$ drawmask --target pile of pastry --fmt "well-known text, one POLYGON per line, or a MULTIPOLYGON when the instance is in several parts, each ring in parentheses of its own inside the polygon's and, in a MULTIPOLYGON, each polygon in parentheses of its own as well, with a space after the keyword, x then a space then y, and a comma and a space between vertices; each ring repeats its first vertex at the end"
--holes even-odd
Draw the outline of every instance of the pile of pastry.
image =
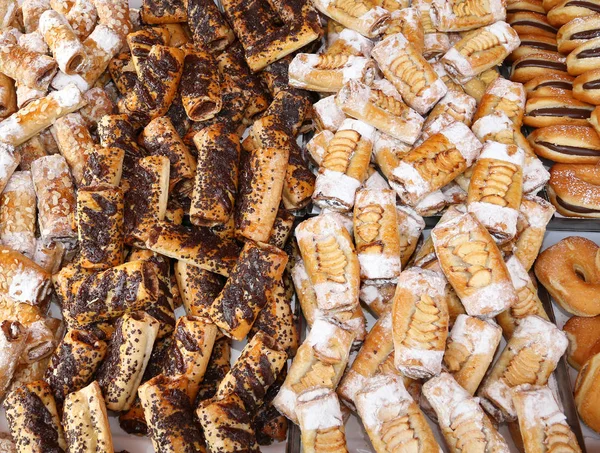
POLYGON ((510 79, 524 84, 527 95, 524 124, 537 129, 528 136, 535 153, 556 163, 552 166, 548 190, 549 199, 563 216, 596 218, 600 217, 600 169, 597 165, 600 160, 599 116, 600 110, 595 106, 600 105, 600 35, 598 31, 600 25, 599 4, 596 0, 582 2, 546 0, 524 0, 509 3, 507 20, 519 34, 521 45, 507 59, 512 63, 510 79))

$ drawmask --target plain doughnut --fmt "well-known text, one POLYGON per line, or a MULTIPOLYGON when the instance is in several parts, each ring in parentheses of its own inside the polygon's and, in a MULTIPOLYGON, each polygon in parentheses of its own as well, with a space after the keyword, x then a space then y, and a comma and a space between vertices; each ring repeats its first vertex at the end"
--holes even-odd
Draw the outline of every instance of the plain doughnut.
POLYGON ((571 236, 550 247, 540 254, 535 265, 535 273, 538 279, 554 299, 563 309, 572 314, 587 317, 600 315, 600 248, 592 241, 583 237, 571 236))

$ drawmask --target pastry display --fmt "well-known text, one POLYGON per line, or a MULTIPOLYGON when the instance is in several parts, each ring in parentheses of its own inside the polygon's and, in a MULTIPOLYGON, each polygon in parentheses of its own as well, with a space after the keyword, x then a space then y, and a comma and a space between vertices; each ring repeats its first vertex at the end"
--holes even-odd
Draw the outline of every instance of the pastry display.
POLYGON ((574 398, 583 423, 600 431, 596 404, 600 264, 597 239, 572 235, 555 244, 545 233, 561 224, 577 230, 600 216, 600 5, 597 0, 221 0, 0 0, 0 417, 7 417, 8 432, 0 434, 0 452, 145 451, 195 453, 260 452, 263 445, 309 453, 391 452, 509 452, 504 422, 524 452, 584 451, 581 432, 572 415, 562 356, 580 373, 574 398), (555 321, 545 290, 562 311, 555 321), (553 215, 585 219, 552 221, 553 215), (365 429, 349 428, 351 416, 365 429))

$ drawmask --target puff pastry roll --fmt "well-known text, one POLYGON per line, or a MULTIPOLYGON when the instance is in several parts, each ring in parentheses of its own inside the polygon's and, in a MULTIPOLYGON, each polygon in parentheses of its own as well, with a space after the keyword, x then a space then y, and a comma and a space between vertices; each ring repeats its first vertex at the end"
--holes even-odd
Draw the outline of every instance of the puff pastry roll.
POLYGON ((315 292, 318 307, 325 312, 329 312, 352 309, 358 305, 358 296, 360 281, 360 264, 349 233, 332 214, 324 214, 302 222, 296 229, 296 237, 309 278, 315 292))
POLYGON ((77 219, 80 248, 79 264, 86 269, 104 270, 122 263, 123 259, 123 191, 117 187, 99 188, 81 188, 77 193, 77 219))
POLYGON ((204 377, 200 384, 200 388, 196 400, 197 402, 206 400, 212 398, 215 394, 219 384, 224 377, 229 371, 231 367, 230 361, 231 357, 231 339, 225 336, 223 336, 215 341, 213 348, 204 377))
POLYGON ((35 251, 33 256, 33 260, 50 274, 53 275, 59 272, 65 250, 64 246, 61 243, 57 242, 46 241, 42 239, 37 239, 36 244, 35 251))
POLYGON ((185 54, 183 50, 168 46, 154 45, 150 50, 147 57, 140 66, 138 70, 138 80, 134 86, 133 91, 124 98, 124 104, 128 111, 144 115, 152 119, 164 115, 168 110, 174 98, 182 75, 184 58, 185 54))
POLYGON ((360 301, 365 304, 375 317, 381 317, 388 309, 391 305, 396 287, 395 282, 390 282, 385 280, 379 281, 372 280, 362 283, 359 294, 360 301))
POLYGON ((17 98, 14 83, 7 75, 1 74, 0 77, 0 120, 5 118, 16 112, 18 110, 17 103, 17 98))
POLYGON ((97 379, 105 397, 107 409, 119 411, 127 410, 132 404, 136 396, 136 391, 141 381, 150 357, 159 326, 158 321, 144 312, 135 312, 126 314, 117 320, 111 344, 108 351, 106 360, 102 364, 97 373, 97 379))
MULTIPOLYGON (((14 172, 19 165, 21 158, 19 151, 21 151, 13 146, 0 141, 0 189, 4 190, 14 172)), ((0 123, 0 129, 2 124, 0 123)))
POLYGON ((374 448, 377 453, 388 453, 396 451, 439 452, 440 448, 424 415, 405 387, 400 377, 388 374, 384 374, 369 379, 364 387, 357 393, 356 398, 357 411, 360 416, 374 448))
POLYGON ((464 84, 483 72, 494 67, 500 63, 519 46, 520 40, 515 30, 510 27, 506 22, 498 21, 491 25, 486 26, 466 35, 459 41, 442 57, 442 61, 448 74, 458 83, 464 84))
POLYGON ((287 437, 289 423, 286 417, 278 412, 276 408, 272 405, 272 400, 277 394, 286 377, 287 366, 282 371, 277 377, 276 381, 270 387, 265 396, 265 402, 258 410, 252 419, 252 426, 256 436, 259 445, 270 445, 273 441, 280 442, 284 442, 287 437))
POLYGON ((174 1, 158 0, 143 0, 140 9, 140 16, 142 21, 147 24, 169 24, 183 22, 187 22, 187 10, 184 1, 178 0, 174 1))
POLYGON ((240 248, 233 240, 223 239, 205 227, 190 228, 173 224, 169 222, 159 222, 150 228, 149 238, 146 242, 146 247, 153 251, 178 260, 197 266, 201 268, 227 277, 238 259, 240 248))
POLYGON ((487 376, 479 390, 479 395, 486 399, 481 402, 490 407, 489 412, 494 414, 497 419, 515 420, 517 414, 512 398, 511 389, 523 384, 540 385, 546 385, 559 360, 565 352, 568 344, 567 335, 551 323, 537 316, 528 316, 521 320, 500 356, 487 376))
POLYGON ((18 38, 8 30, 0 34, 0 72, 12 79, 28 87, 40 90, 47 90, 51 81, 56 73, 58 66, 55 60, 49 56, 30 50, 18 43, 18 38))
POLYGON ((0 122, 0 134, 3 142, 15 146, 21 145, 44 129, 53 124, 57 119, 82 107, 86 103, 79 89, 74 84, 70 84, 60 90, 51 92, 46 96, 31 102, 7 118, 0 122))
POLYGON ((400 235, 395 202, 396 196, 394 191, 387 189, 360 189, 356 195, 354 210, 354 238, 359 261, 361 278, 366 279, 396 279, 400 274, 401 267, 400 254, 400 235))
POLYGON ((176 261, 174 268, 177 281, 182 297, 186 313, 190 315, 209 318, 209 311, 210 307, 223 288, 226 280, 221 276, 182 261, 176 261))
POLYGON ((94 146, 94 141, 82 116, 78 113, 70 113, 56 120, 51 128, 52 133, 61 153, 67 162, 75 183, 78 187, 82 179, 84 169, 87 163, 87 158, 88 152, 92 150, 94 146))
POLYGON ((355 409, 357 393, 366 385, 371 378, 383 372, 386 363, 393 358, 394 347, 392 335, 392 314, 390 309, 387 309, 379 318, 367 335, 358 353, 351 366, 345 373, 337 389, 338 395, 348 407, 355 409))
POLYGON ((348 452, 345 435, 344 422, 339 401, 335 392, 326 387, 306 391, 299 395, 296 411, 301 432, 303 453, 322 453, 327 452, 344 453, 348 452))
POLYGON ((220 73, 214 70, 217 64, 215 58, 208 52, 194 49, 189 45, 185 50, 184 69, 181 80, 180 89, 183 106, 189 118, 194 121, 204 121, 212 118, 221 110, 222 102, 220 73))
POLYGON ((335 210, 344 211, 349 211, 353 206, 356 191, 367 177, 368 165, 371 157, 375 128, 360 121, 351 119, 346 119, 329 143, 322 160, 313 195, 313 202, 320 207, 328 207, 335 210))
POLYGON ((441 79, 426 60, 402 34, 390 35, 373 47, 372 56, 377 62, 384 75, 396 88, 408 106, 412 108, 422 115, 426 114, 447 92, 447 88, 441 79))
MULTIPOLYGON (((331 30, 326 34, 327 46, 323 53, 330 55, 349 55, 369 57, 374 43, 369 39, 357 32, 349 28, 344 28, 338 24, 341 29, 331 30)), ((328 21, 328 28, 330 23, 334 23, 334 21, 328 21)))
POLYGON ((275 282, 281 278, 287 262, 287 255, 279 249, 264 243, 255 243, 247 240, 234 267, 223 289, 212 305, 209 312, 211 319, 226 335, 238 340, 243 339, 249 332, 260 311, 266 304, 276 287, 275 282))
POLYGON ((288 211, 280 207, 269 237, 268 243, 283 250, 292 232, 295 219, 294 215, 288 211))
POLYGON ((125 193, 124 202, 124 225, 127 242, 144 241, 148 239, 152 226, 158 221, 163 221, 167 207, 170 163, 166 156, 156 155, 140 159, 133 173, 128 176, 129 190, 125 193))
POLYGON ((8 247, 0 245, 0 271, 2 282, 0 290, 1 295, 17 303, 24 303, 35 306, 45 307, 48 301, 47 299, 51 291, 51 275, 33 261, 22 254, 8 247))
POLYGON ((16 251, 21 253, 30 258, 34 255, 36 244, 35 231, 36 233, 36 197, 33 183, 30 171, 19 171, 13 173, 0 196, 0 239, 1 243, 16 251))
POLYGON ((488 141, 484 145, 478 160, 474 165, 468 191, 467 206, 468 211, 499 240, 504 241, 513 238, 516 234, 517 218, 522 195, 524 151, 515 145, 507 145, 496 142, 488 141))
POLYGON ((405 375, 415 379, 426 378, 439 374, 447 338, 449 318, 446 298, 445 281, 438 273, 418 268, 411 268, 400 274, 392 308, 392 318, 395 358, 395 366, 405 375))
POLYGON ((129 122, 130 117, 123 114, 117 115, 106 115, 98 122, 97 131, 101 146, 105 148, 118 148, 124 150, 123 167, 123 172, 126 178, 133 172, 135 165, 140 158, 144 157, 147 153, 137 142, 137 137, 133 125, 129 122))
POLYGON ((286 352, 289 357, 293 357, 298 347, 299 339, 299 333, 296 326, 291 304, 294 290, 290 276, 286 273, 283 274, 282 279, 275 282, 275 289, 272 293, 266 305, 260 312, 250 332, 250 336, 263 332, 274 339, 279 349, 286 352))
POLYGON ((547 225, 555 212, 555 208, 552 204, 541 198, 534 195, 528 195, 523 197, 520 208, 520 223, 523 223, 521 230, 515 244, 515 249, 514 253, 521 263, 526 271, 530 270, 541 248, 545 234, 547 225))
POLYGON ((455 211, 438 223, 431 233, 436 253, 441 267, 446 277, 456 292, 469 315, 487 318, 495 316, 512 306, 518 299, 509 274, 501 253, 493 239, 486 229, 471 214, 455 211))
POLYGON ((473 164, 479 155, 482 146, 478 139, 464 123, 455 122, 432 135, 420 145, 408 152, 393 170, 390 179, 390 184, 406 204, 414 206, 425 197, 451 182, 473 164))
POLYGON ((159 117, 151 121, 144 129, 139 140, 142 146, 144 146, 150 155, 167 157, 170 163, 169 188, 172 190, 179 182, 193 179, 196 171, 196 165, 192 155, 178 134, 169 117, 159 117))
POLYGON ((268 241, 277 213, 283 187, 290 152, 285 148, 259 148, 253 150, 242 159, 240 175, 240 187, 235 212, 236 230, 239 235, 252 240, 264 242, 268 241))
POLYGON ((63 302, 63 314, 69 325, 78 326, 85 326, 98 321, 108 321, 118 318, 128 312, 145 309, 157 300, 159 291, 157 273, 154 264, 143 261, 131 261, 101 272, 92 274, 82 279, 73 291, 76 291, 71 300, 63 302))
POLYGON ((425 222, 421 216, 411 208, 404 206, 396 206, 397 225, 400 238, 400 254, 401 266, 404 268, 414 253, 417 247, 421 233, 425 228, 425 222))
POLYGON ((201 402, 197 408, 196 413, 202 427, 208 448, 212 453, 234 453, 238 452, 259 453, 260 449, 251 425, 251 420, 240 397, 234 393, 230 393, 221 399, 211 399, 201 402))
POLYGON ((471 451, 480 451, 488 453, 497 452, 507 453, 511 450, 478 403, 477 399, 473 397, 455 381, 453 377, 447 373, 442 374, 430 380, 423 385, 423 394, 435 412, 447 446, 452 453, 457 453, 471 451))
POLYGON ((153 443, 155 450, 160 452, 185 453, 206 452, 200 428, 194 423, 193 406, 187 395, 187 378, 182 376, 170 377, 163 375, 159 375, 139 386, 138 392, 144 412, 145 418, 148 425, 148 433, 153 443))
POLYGON ((419 141, 423 141, 433 134, 438 132, 453 121, 463 122, 470 128, 473 116, 476 110, 476 103, 475 99, 465 93, 452 90, 450 90, 436 105, 431 111, 426 120, 419 141), (444 124, 442 127, 435 127, 434 123, 444 124), (445 117, 442 122, 439 117, 443 115, 445 117))
POLYGON ((345 83, 352 79, 363 81, 368 84, 375 78, 375 67, 370 59, 363 57, 351 55, 335 55, 299 53, 294 58, 288 67, 289 85, 293 87, 313 91, 330 93, 339 91, 345 83))
POLYGON ((546 386, 521 385, 512 390, 512 398, 517 412, 520 431, 523 441, 525 452, 537 453, 545 450, 549 451, 562 449, 566 452, 577 453, 581 452, 576 436, 571 429, 561 408, 550 388, 546 386))
POLYGON ((107 352, 107 343, 91 331, 69 329, 57 347, 50 359, 49 366, 44 375, 44 379, 52 389, 52 393, 58 405, 62 405, 68 395, 81 389, 87 385, 105 357, 107 352))
POLYGON ((422 23, 422 14, 420 9, 416 7, 407 7, 391 12, 388 25, 383 34, 384 37, 400 33, 413 45, 418 52, 422 54, 424 50, 424 31, 422 23))
POLYGON ((88 386, 67 396, 64 408, 63 423, 68 451, 95 451, 99 453, 110 453, 114 450, 107 412, 99 384, 95 381, 88 386))
POLYGON ((390 16, 388 11, 380 6, 377 6, 375 2, 366 2, 362 0, 354 0, 350 1, 338 0, 333 2, 329 2, 322 0, 318 0, 313 3, 321 13, 339 23, 345 27, 352 29, 369 38, 377 38, 385 29, 390 16))
POLYGON ((121 148, 103 148, 96 146, 89 152, 88 156, 87 165, 84 169, 80 186, 83 187, 105 186, 114 187, 119 186, 121 179, 123 168, 123 161, 125 153, 121 148))
POLYGON ((22 2, 21 9, 23 20, 24 28, 26 33, 30 33, 35 32, 38 28, 39 18, 43 12, 51 8, 50 1, 48 0, 25 0, 22 2))
POLYGON ((336 95, 331 95, 321 99, 313 105, 314 116, 313 120, 318 131, 325 131, 336 132, 347 117, 346 115, 338 105, 336 101, 336 95))
POLYGON ((349 80, 336 95, 336 102, 344 113, 360 120, 376 128, 380 131, 400 140, 405 143, 412 144, 417 138, 421 130, 424 120, 420 115, 405 104, 393 85, 385 80, 375 81, 370 87, 357 80, 349 80))
POLYGON ((285 365, 287 360, 287 354, 278 348, 277 344, 273 338, 262 332, 258 332, 246 345, 231 369, 219 384, 215 398, 220 399, 225 398, 229 393, 234 393, 243 401, 246 411, 250 414, 254 414, 264 401, 265 394, 285 365))
POLYGON ((497 320, 503 331, 505 337, 509 339, 522 318, 532 315, 536 315, 546 320, 549 320, 542 303, 538 296, 537 287, 519 259, 516 255, 512 255, 506 262, 510 276, 518 297, 518 301, 508 309, 497 316, 497 320))
POLYGON ((444 32, 456 32, 470 30, 492 24, 498 21, 502 21, 506 19, 506 5, 500 0, 433 0, 431 4, 431 17, 433 24, 437 30, 444 32))
POLYGON ((355 332, 343 328, 334 321, 318 318, 313 324, 308 336, 298 350, 279 393, 272 402, 278 411, 294 422, 298 421, 296 410, 298 403, 298 397, 305 391, 323 387, 332 390, 336 388, 347 365, 351 346, 355 337, 355 332))
POLYGON ((61 89, 71 83, 75 84, 80 90, 85 91, 94 87, 107 68, 111 60, 117 53, 123 44, 123 39, 119 33, 107 26, 99 24, 94 29, 90 35, 82 42, 83 48, 86 55, 85 69, 77 73, 69 74, 59 71, 52 81, 52 86, 56 89, 61 89))
MULTIPOLYGON (((31 167, 31 163, 41 157, 48 155, 39 134, 31 138, 21 145, 16 148, 17 153, 20 155, 20 163, 18 164, 20 171, 30 171, 31 167)), ((47 133, 51 136, 49 129, 47 133)))
POLYGON ((522 84, 510 81, 501 77, 499 77, 488 86, 480 102, 476 113, 475 114, 474 121, 485 116, 498 112, 504 113, 514 124, 517 128, 521 126, 525 108, 526 95, 525 90, 522 84))
POLYGON ((86 54, 82 44, 65 16, 56 11, 49 9, 42 14, 39 19, 39 30, 52 53, 61 71, 67 74, 72 74, 80 71, 86 63, 86 54))
POLYGON ((67 446, 56 405, 49 386, 44 381, 36 381, 20 387, 9 394, 4 401, 4 405, 11 434, 16 443, 17 451, 37 453, 48 452, 62 452, 66 450, 67 446))
POLYGON ((474 395, 491 363, 502 336, 502 331, 499 326, 490 320, 484 320, 462 314, 458 314, 448 337, 443 363, 444 367, 454 378, 458 384, 472 395, 474 395))
POLYGON ((386 134, 376 131, 373 144, 373 154, 374 160, 381 172, 389 180, 390 179, 394 168, 396 168, 401 160, 412 148, 412 147, 386 134))
POLYGON ((187 7, 188 24, 191 30, 194 43, 199 48, 205 47, 211 51, 217 53, 223 50, 235 40, 235 36, 226 20, 222 17, 221 13, 215 4, 209 0, 188 0, 187 7))
POLYGON ((82 116, 85 123, 92 132, 96 131, 98 121, 104 116, 112 114, 115 106, 110 95, 111 91, 100 87, 96 87, 86 91, 83 95, 85 99, 88 103, 77 112, 82 116))
POLYGON ((130 15, 129 2, 126 0, 93 0, 97 12, 98 24, 106 26, 120 35, 124 43, 127 35, 133 31, 133 26, 130 15))
POLYGON ((27 329, 17 321, 3 320, 0 324, 0 365, 3 371, 0 377, 0 398, 3 398, 6 391, 8 389, 19 362, 20 357, 24 351, 28 334, 27 329))

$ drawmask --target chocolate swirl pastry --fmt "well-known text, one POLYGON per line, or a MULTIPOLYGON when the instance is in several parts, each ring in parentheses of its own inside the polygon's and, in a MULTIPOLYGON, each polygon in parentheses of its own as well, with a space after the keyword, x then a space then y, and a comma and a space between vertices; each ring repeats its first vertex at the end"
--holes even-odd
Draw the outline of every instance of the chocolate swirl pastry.
POLYGON ((199 48, 205 46, 210 50, 216 53, 223 50, 235 40, 235 35, 226 20, 222 17, 221 13, 215 3, 210 0, 187 0, 187 8, 188 24, 191 30, 194 43, 199 48))

